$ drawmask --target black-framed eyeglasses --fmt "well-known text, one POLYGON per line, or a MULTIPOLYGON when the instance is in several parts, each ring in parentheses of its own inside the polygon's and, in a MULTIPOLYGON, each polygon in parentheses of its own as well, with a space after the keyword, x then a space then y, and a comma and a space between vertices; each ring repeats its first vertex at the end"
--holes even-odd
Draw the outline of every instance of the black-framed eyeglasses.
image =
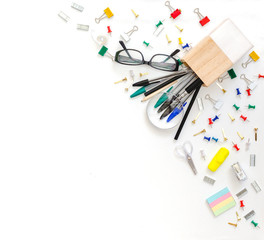
POLYGON ((155 54, 149 61, 145 61, 143 55, 140 51, 133 49, 127 49, 123 41, 119 41, 120 44, 123 48, 123 50, 117 51, 115 55, 115 61, 121 64, 128 65, 141 65, 146 64, 156 69, 166 71, 178 71, 179 66, 179 62, 173 56, 177 54, 180 50, 176 49, 173 53, 169 55, 163 54, 155 54))

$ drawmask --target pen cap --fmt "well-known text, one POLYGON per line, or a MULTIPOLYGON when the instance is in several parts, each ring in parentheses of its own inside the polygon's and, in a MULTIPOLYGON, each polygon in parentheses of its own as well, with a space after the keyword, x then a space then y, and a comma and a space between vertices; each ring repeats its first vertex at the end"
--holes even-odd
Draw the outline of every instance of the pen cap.
POLYGON ((219 167, 225 160, 227 158, 229 154, 229 150, 223 147, 219 149, 219 150, 209 164, 208 167, 211 171, 215 172, 219 167))
POLYGON ((226 19, 208 36, 202 40, 183 57, 183 61, 198 75, 200 79, 204 82, 205 86, 209 86, 225 72, 231 68, 242 56, 250 50, 253 46, 249 41, 237 27, 230 19, 226 19))

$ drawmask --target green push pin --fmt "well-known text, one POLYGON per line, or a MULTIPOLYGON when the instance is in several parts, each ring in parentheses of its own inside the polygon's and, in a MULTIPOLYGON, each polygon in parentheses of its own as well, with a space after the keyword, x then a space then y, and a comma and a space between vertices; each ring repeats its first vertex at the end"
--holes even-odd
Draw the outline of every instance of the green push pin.
POLYGON ((159 98, 154 107, 155 108, 159 107, 160 105, 168 99, 168 95, 166 94, 169 93, 173 87, 171 87, 167 90, 167 93, 165 93, 164 92, 160 98, 159 98))
POLYGON ((255 109, 255 105, 250 105, 249 103, 248 108, 249 109, 255 109))
POLYGON ((157 29, 160 25, 163 25, 162 21, 159 21, 158 24, 156 24, 157 29))
POLYGON ((179 61, 179 66, 181 66, 183 64, 180 59, 177 59, 178 63, 179 61))
POLYGON ((257 223, 252 220, 251 223, 256 227, 261 228, 257 225, 259 224, 257 223))
POLYGON ((143 41, 143 45, 144 44, 148 47, 150 43, 148 43, 145 41, 143 41))
POLYGON ((240 107, 238 107, 235 103, 233 106, 236 110, 237 111, 238 111, 240 107))

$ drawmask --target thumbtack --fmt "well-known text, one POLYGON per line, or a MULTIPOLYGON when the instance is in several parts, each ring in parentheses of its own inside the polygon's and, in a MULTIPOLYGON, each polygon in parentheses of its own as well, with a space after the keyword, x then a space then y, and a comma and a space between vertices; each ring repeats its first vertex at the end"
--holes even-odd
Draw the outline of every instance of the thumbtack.
POLYGON ((99 18, 95 18, 95 22, 98 24, 99 24, 101 20, 107 17, 107 18, 111 18, 113 15, 112 10, 111 12, 110 8, 106 8, 104 11, 104 15, 103 13, 99 18))
POLYGON ((236 110, 237 111, 238 111, 240 107, 239 107, 235 104, 233 104, 233 106, 236 110))
POLYGON ((208 141, 209 143, 211 139, 211 137, 208 137, 204 136, 204 139, 208 141))
POLYGON ((125 87, 125 91, 128 91, 130 87, 131 87, 134 82, 135 75, 133 70, 131 70, 129 71, 131 79, 131 83, 127 86, 125 87))
POLYGON ((185 44, 187 45, 182 46, 183 49, 188 48, 190 47, 188 43, 185 44))
POLYGON ((236 150, 237 151, 241 150, 240 149, 237 144, 236 145, 233 141, 232 144, 233 142, 233 146, 236 150))
POLYGON ((112 31, 110 27, 111 26, 107 26, 108 33, 111 35, 112 31))
POLYGON ((250 95, 251 97, 251 89, 248 88, 246 91, 249 97, 250 95))
POLYGON ((216 85, 221 89, 223 93, 226 93, 226 91, 220 84, 216 82, 216 85))
POLYGON ((241 140, 245 139, 244 138, 238 131, 237 133, 241 140))
POLYGON ((149 42, 143 41, 143 44, 146 45, 147 48, 148 46, 152 48, 152 47, 149 42))
POLYGON ((194 136, 196 136, 202 133, 206 132, 206 130, 204 128, 203 130, 193 135, 194 136))
POLYGON ((231 116, 232 115, 228 113, 228 115, 233 123, 234 120, 235 122, 235 118, 231 116))
POLYGON ((264 75, 259 74, 258 77, 259 78, 264 78, 264 75))
POLYGON ((249 59, 244 63, 242 63, 242 67, 245 68, 246 68, 248 64, 254 61, 256 62, 260 57, 254 52, 256 51, 252 51, 249 55, 249 59))
POLYGON ((176 9, 176 10, 170 5, 170 1, 166 1, 165 4, 165 6, 167 6, 171 12, 171 14, 170 14, 173 19, 175 19, 177 17, 181 14, 181 10, 180 9, 176 9))
POLYGON ((237 95, 240 95, 241 93, 238 87, 237 89, 236 87, 237 95))
POLYGON ((116 84, 122 82, 127 81, 127 80, 126 76, 125 78, 115 82, 113 83, 116 84))
POLYGON ((183 31, 183 29, 176 25, 175 25, 177 29, 181 32, 183 31))
POLYGON ((246 150, 249 150, 250 144, 251 146, 251 141, 249 137, 248 140, 246 143, 246 150))
POLYGON ((249 109, 255 109, 257 107, 254 105, 249 104, 248 106, 245 106, 249 109))
POLYGON ((199 23, 200 21, 201 26, 203 26, 209 22, 210 22, 210 20, 207 16, 205 17, 199 12, 199 8, 195 8, 194 10, 194 14, 195 12, 198 16, 200 20, 199 23))
POLYGON ((221 77, 218 78, 219 83, 220 82, 223 82, 223 80, 228 78, 228 76, 232 79, 237 77, 237 76, 233 69, 229 69, 231 70, 228 70, 226 74, 221 77))
POLYGON ((216 142, 218 142, 218 138, 216 138, 212 137, 212 141, 213 140, 216 142))
POLYGON ((170 43, 172 42, 169 38, 167 34, 166 33, 166 38, 169 44, 170 43))
POLYGON ((244 206, 243 200, 240 200, 240 206, 244 211, 245 204, 244 206))
POLYGON ((159 21, 156 25, 156 29, 153 34, 156 36, 160 36, 158 35, 164 30, 163 21, 165 21, 165 19, 161 21, 159 21))
POLYGON ((223 128, 222 127, 222 132, 224 139, 224 141, 227 141, 228 139, 225 134, 225 132, 223 128))
POLYGON ((228 224, 233 226, 237 227, 237 224, 232 223, 228 222, 228 224))
POLYGON ((236 212, 237 220, 238 221, 242 220, 241 219, 238 213, 239 212, 236 212))
MULTIPOLYGON (((216 115, 215 116, 212 120, 214 122, 220 118, 216 115)), ((220 117, 220 114, 219 115, 220 117)))
POLYGON ((213 124, 212 118, 208 118, 209 122, 208 124, 211 125, 213 124))
POLYGON ((257 134, 258 128, 254 128, 255 136, 255 141, 257 141, 257 134))
POLYGON ((108 52, 108 48, 103 45, 102 46, 100 50, 99 50, 98 54, 102 56, 106 55, 108 57, 112 59, 112 62, 114 60, 114 56, 108 52))
POLYGON ((140 77, 150 74, 147 72, 145 73, 140 73, 140 75, 139 73, 140 77))
POLYGON ((245 120, 250 121, 246 119, 248 118, 242 115, 240 117, 243 121, 247 121, 245 120))
POLYGON ((182 45, 183 43, 181 38, 178 38, 179 42, 179 45, 182 45))
POLYGON ((136 19, 139 15, 135 13, 136 12, 132 9, 131 8, 132 13, 135 15, 136 19))
POLYGON ((253 220, 251 222, 254 226, 255 227, 261 228, 257 225, 259 224, 257 223, 253 220))
POLYGON ((201 113, 200 111, 192 122, 194 124, 195 124, 201 113))

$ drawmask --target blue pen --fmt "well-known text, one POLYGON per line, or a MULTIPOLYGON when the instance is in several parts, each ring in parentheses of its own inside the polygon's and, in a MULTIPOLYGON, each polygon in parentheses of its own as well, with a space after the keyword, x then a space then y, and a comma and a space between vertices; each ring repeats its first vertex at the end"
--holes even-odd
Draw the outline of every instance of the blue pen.
POLYGON ((177 107, 173 110, 173 111, 169 116, 167 120, 167 122, 169 122, 180 113, 183 109, 183 108, 187 103, 186 101, 180 109, 177 107))

